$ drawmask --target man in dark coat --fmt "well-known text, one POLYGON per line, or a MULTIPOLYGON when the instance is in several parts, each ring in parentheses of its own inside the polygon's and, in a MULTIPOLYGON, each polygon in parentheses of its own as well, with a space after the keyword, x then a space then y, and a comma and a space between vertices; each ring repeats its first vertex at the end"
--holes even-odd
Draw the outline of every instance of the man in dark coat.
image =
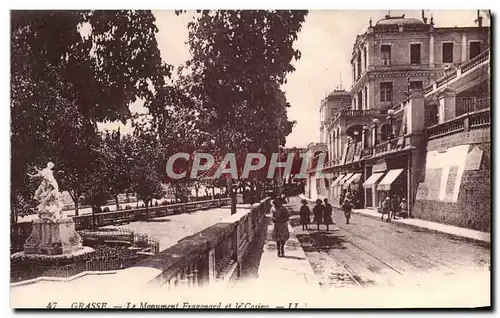
POLYGON ((317 225, 317 229, 319 232, 319 226, 323 221, 323 211, 324 207, 323 207, 321 199, 317 199, 316 201, 316 205, 313 209, 314 221, 317 225))
POLYGON ((324 201, 324 205, 323 220, 326 225, 327 231, 329 230, 329 225, 332 224, 333 224, 332 214, 333 212, 333 208, 331 204, 329 204, 327 199, 325 197, 324 201))

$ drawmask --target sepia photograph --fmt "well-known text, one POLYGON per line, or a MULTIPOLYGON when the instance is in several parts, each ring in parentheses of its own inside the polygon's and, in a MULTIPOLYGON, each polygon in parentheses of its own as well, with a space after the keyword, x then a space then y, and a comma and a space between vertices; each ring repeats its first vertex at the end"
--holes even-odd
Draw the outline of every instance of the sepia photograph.
POLYGON ((10 141, 10 309, 175 310, 433 309, 454 308, 492 309, 492 226, 491 80, 492 10, 351 10, 242 10, 10 9, 10 141))

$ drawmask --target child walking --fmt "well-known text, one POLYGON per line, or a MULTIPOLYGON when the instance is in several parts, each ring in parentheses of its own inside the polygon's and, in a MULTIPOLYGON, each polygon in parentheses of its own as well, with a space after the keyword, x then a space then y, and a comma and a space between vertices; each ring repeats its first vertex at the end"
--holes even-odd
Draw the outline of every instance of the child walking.
POLYGON ((308 206, 308 204, 306 200, 304 199, 302 200, 301 201, 302 205, 300 209, 299 216, 300 214, 300 222, 302 226, 302 230, 306 230, 308 229, 308 225, 310 222, 310 218, 311 212, 308 206))

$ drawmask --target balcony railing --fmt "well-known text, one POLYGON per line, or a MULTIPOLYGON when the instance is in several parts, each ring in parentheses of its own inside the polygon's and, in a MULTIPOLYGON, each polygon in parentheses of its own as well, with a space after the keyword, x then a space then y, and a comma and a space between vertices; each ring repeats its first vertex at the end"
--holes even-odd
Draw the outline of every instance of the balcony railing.
POLYGON ((424 94, 428 94, 434 90, 439 88, 456 78, 464 74, 472 69, 476 66, 490 59, 490 49, 487 49, 472 59, 451 70, 446 72, 446 74, 435 82, 429 85, 423 89, 424 94))
POLYGON ((449 121, 427 128, 427 135, 429 140, 460 132, 468 131, 476 129, 483 128, 490 126, 491 116, 490 109, 485 109, 472 113, 468 113, 455 118, 449 121))
POLYGON ((436 81, 436 87, 438 88, 442 86, 446 83, 456 78, 457 78, 458 74, 456 70, 451 70, 453 71, 450 71, 442 77, 436 81))
POLYGON ((490 98, 488 97, 476 98, 478 97, 464 97, 462 98, 457 98, 456 101, 456 116, 460 116, 467 113, 474 112, 488 108, 490 108, 490 98))
POLYGON ((334 122, 341 117, 355 117, 372 116, 376 116, 383 115, 387 114, 387 109, 376 109, 362 110, 358 110, 344 109, 346 110, 342 110, 338 111, 331 121, 332 122, 334 122))
POLYGON ((490 54, 490 50, 489 49, 484 51, 477 56, 470 60, 464 63, 460 66, 461 73, 465 73, 466 72, 477 65, 489 59, 490 54))

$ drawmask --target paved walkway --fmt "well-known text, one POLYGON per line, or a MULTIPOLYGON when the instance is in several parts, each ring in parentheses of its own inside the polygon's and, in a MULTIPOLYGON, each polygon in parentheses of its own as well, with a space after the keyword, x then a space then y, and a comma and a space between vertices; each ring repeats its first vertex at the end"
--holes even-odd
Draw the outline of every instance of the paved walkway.
MULTIPOLYGON (((242 276, 231 292, 232 296, 242 295, 242 299, 250 300, 253 304, 259 301, 272 307, 292 308, 297 304, 298 308, 307 307, 307 302, 311 303, 311 298, 317 297, 322 291, 318 281, 292 226, 288 225, 290 237, 285 246, 285 257, 277 257, 277 249, 276 242, 272 239, 273 225, 270 215, 266 215, 265 224, 250 248, 249 254, 242 268, 242 276)), ((288 207, 291 217, 294 218, 292 208, 295 207, 291 203, 288 207)))
MULTIPOLYGON (((491 233, 464 228, 418 219, 409 219, 399 218, 394 220, 393 218, 392 223, 402 224, 415 227, 422 228, 433 231, 447 234, 479 241, 487 243, 490 243, 491 237, 491 233)), ((354 209, 352 213, 360 214, 372 217, 380 218, 381 214, 371 209, 354 209)), ((313 200, 302 195, 300 195, 301 198, 313 202, 313 200)))
POLYGON ((230 209, 223 207, 206 210, 202 210, 189 213, 185 213, 156 218, 146 221, 138 221, 118 226, 112 225, 103 228, 124 228, 133 230, 137 233, 147 234, 149 238, 158 240, 160 245, 160 252, 175 244, 184 237, 195 234, 215 224, 223 218, 230 215, 230 209))

